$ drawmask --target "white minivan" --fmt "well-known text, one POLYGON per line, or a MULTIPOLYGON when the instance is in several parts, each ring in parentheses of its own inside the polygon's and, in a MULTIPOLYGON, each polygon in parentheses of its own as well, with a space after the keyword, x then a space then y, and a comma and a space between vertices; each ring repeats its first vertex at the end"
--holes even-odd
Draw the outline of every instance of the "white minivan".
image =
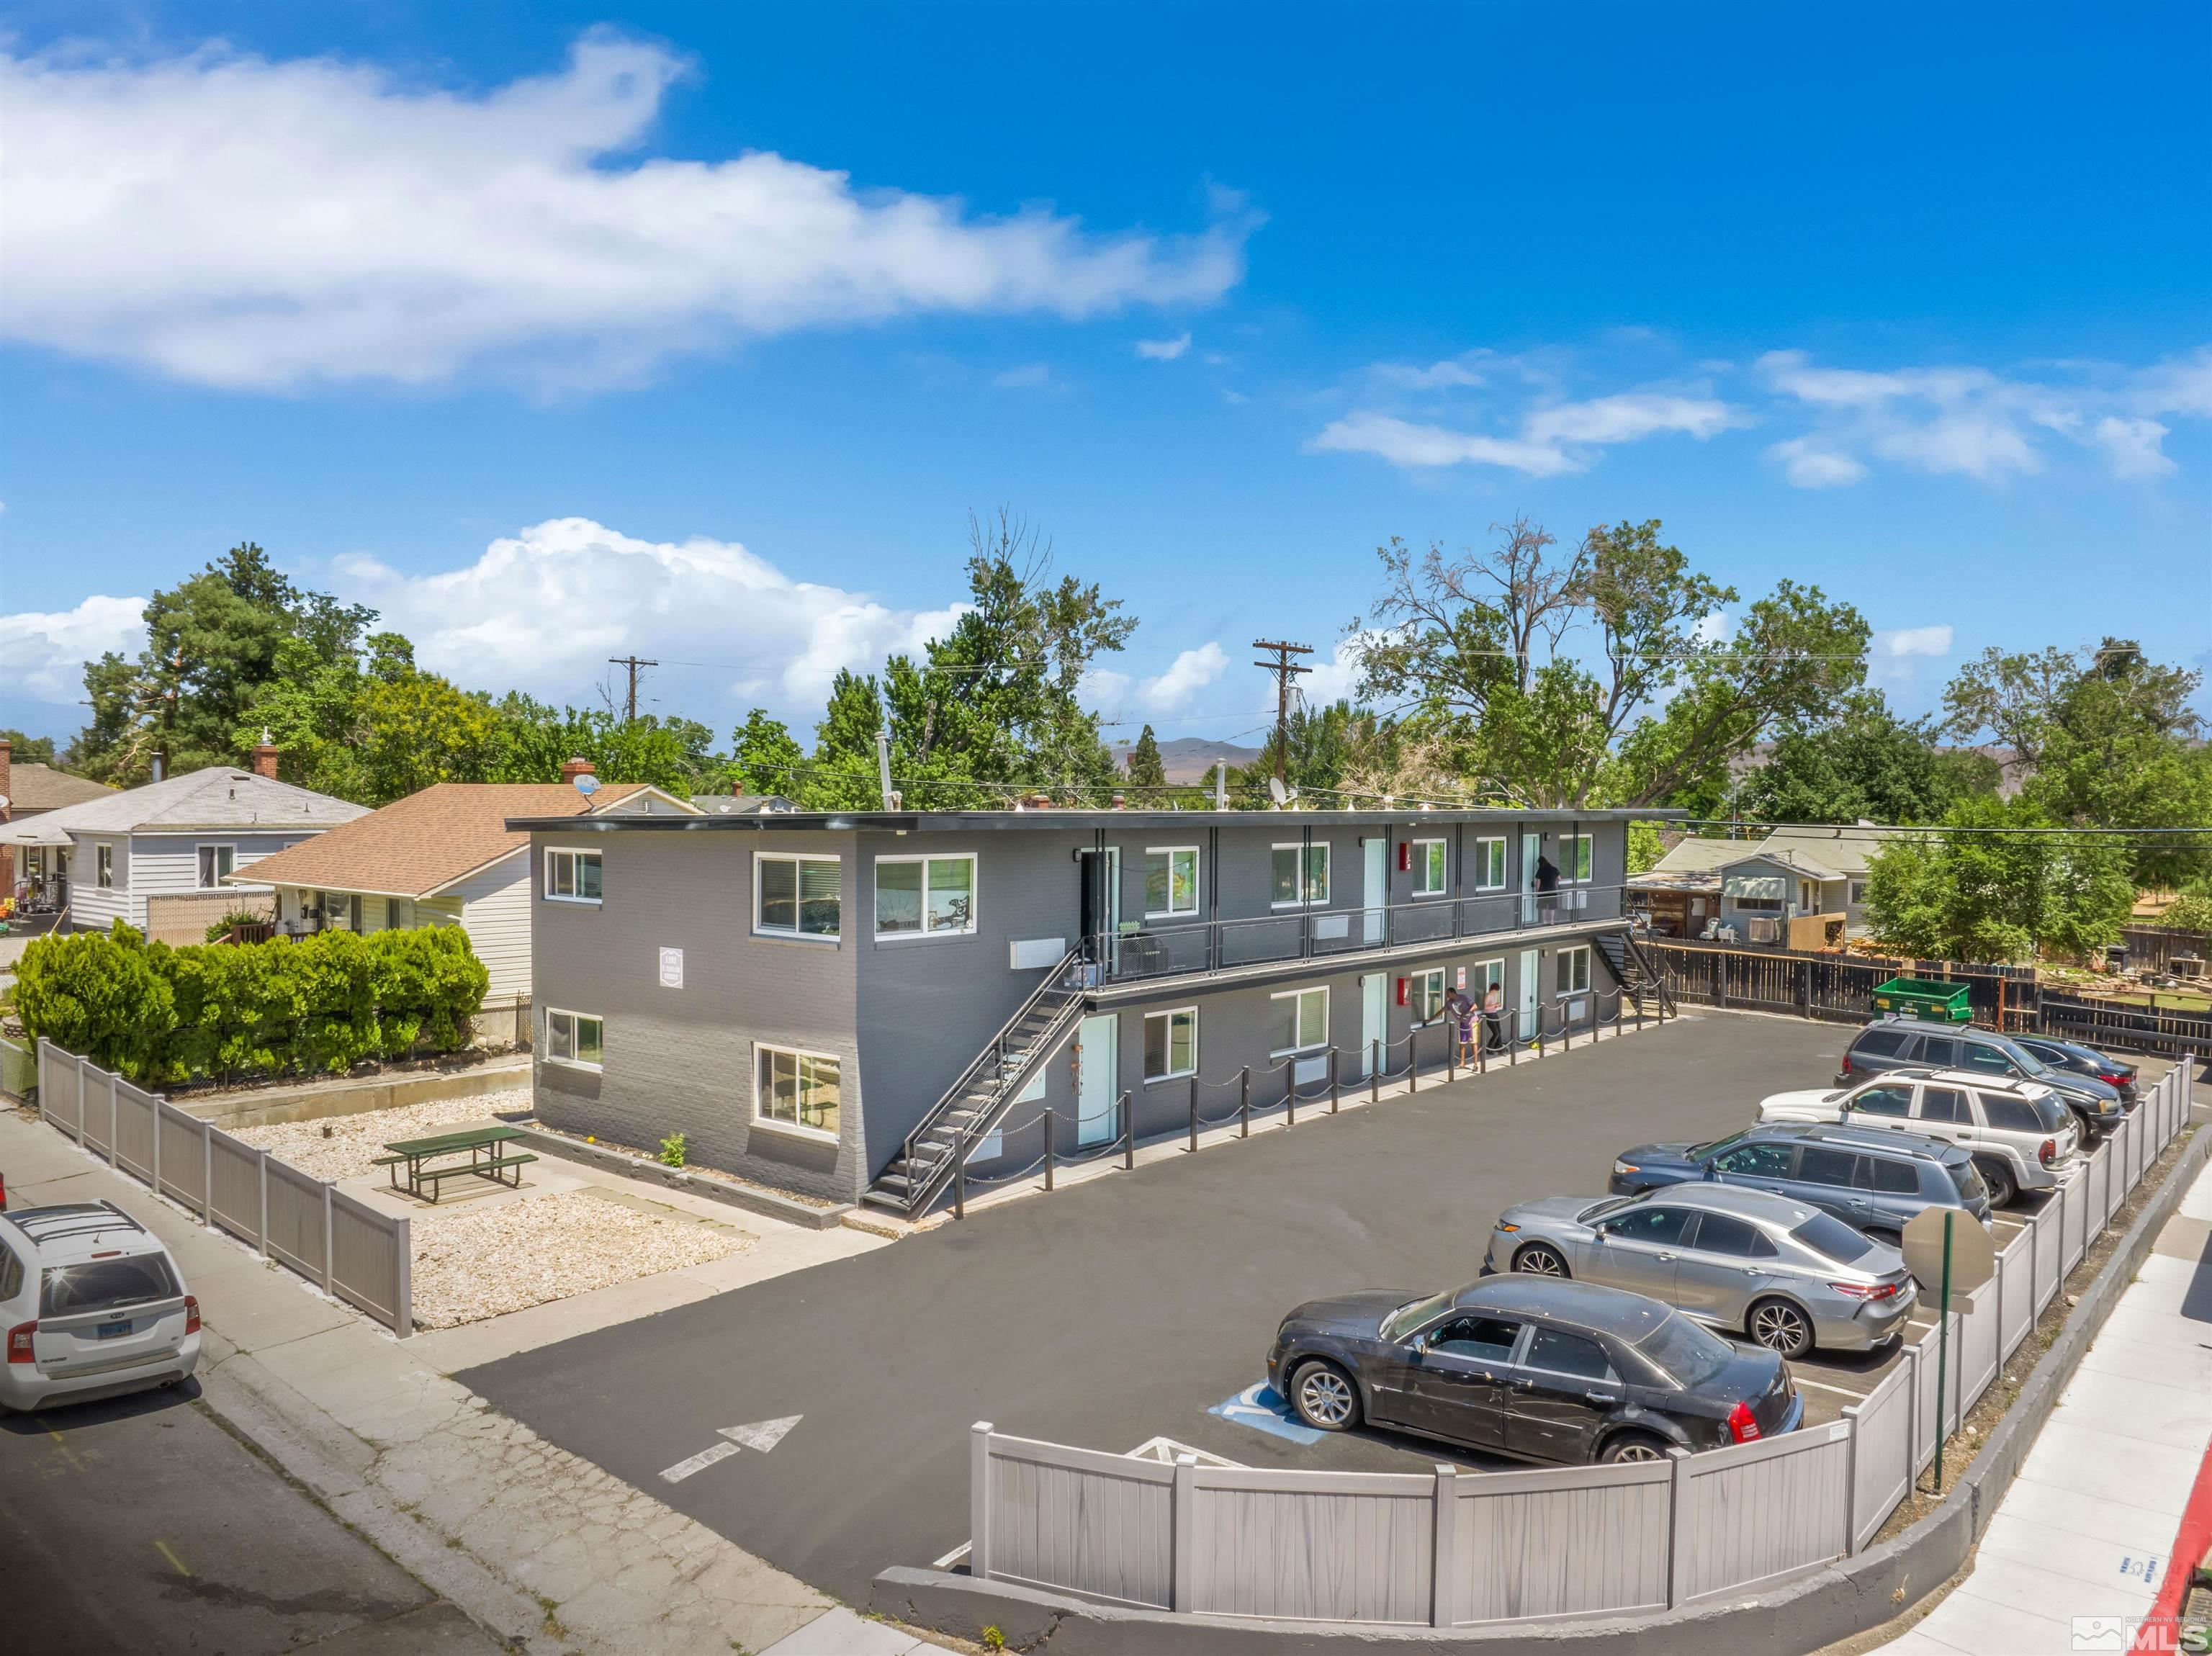
POLYGON ((4 1340, 4 1362, 0 1362, 0 1408, 22 1411, 179 1383, 194 1373, 202 1345, 199 1309, 161 1240, 110 1202, 60 1204, 0 1213, 0 1340, 4 1340))

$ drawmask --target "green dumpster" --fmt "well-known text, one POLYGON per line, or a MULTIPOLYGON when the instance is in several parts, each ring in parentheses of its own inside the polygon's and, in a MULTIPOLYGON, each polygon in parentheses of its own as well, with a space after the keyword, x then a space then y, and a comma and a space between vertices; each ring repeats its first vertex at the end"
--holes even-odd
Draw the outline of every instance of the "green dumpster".
POLYGON ((1968 986, 1937 980, 1896 978, 1877 986, 1872 992, 1872 1004, 1878 1014, 1912 1017, 1966 1025, 1972 1021, 1968 986))

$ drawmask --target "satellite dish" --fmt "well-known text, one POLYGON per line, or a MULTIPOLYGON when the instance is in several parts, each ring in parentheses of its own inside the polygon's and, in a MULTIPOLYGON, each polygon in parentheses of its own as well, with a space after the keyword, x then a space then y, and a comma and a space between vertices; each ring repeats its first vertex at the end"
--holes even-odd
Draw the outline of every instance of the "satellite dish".
POLYGON ((599 786, 598 779, 593 774, 584 773, 577 775, 574 779, 574 785, 580 793, 587 798, 596 792, 599 786))
POLYGON ((1275 805, 1279 808, 1285 804, 1288 797, 1282 779, 1272 777, 1268 779, 1267 786, 1270 796, 1275 805))

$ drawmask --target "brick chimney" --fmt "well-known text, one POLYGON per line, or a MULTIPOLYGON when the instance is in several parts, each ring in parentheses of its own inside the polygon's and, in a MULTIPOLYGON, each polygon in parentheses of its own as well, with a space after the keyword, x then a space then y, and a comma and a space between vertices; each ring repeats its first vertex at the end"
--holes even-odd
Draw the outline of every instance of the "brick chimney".
POLYGON ((269 731, 264 728, 260 743, 252 749, 252 767, 255 773, 270 779, 277 779, 279 749, 271 743, 269 731))
POLYGON ((595 775, 595 767, 592 761, 580 757, 572 757, 562 764, 560 779, 565 783, 573 783, 577 777, 582 775, 595 775))

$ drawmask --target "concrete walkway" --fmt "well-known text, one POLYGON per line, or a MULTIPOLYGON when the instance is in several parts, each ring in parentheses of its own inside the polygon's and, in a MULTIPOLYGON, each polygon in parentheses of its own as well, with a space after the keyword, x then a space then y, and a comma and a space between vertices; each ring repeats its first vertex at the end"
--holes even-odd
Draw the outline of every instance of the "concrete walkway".
MULTIPOLYGON (((811 1650, 900 1653, 920 1647, 916 1635, 862 1620, 827 1596, 501 1414, 442 1372, 442 1363, 531 1345, 653 1313, 668 1300, 652 1278, 593 1295, 566 1314, 517 1313, 508 1327, 434 1350, 421 1340, 405 1344, 90 1156, 46 1125, 0 1111, 0 1156, 12 1206, 108 1199, 154 1230, 172 1250, 203 1307, 206 1334, 199 1378, 205 1404, 389 1556, 515 1649, 650 1656, 727 1656, 734 1649, 800 1656, 811 1650), (787 1642, 812 1630, 817 1642, 787 1642)), ((819 1253, 794 1241, 770 1250, 785 1270, 872 1244, 850 1232, 811 1234, 830 1249, 819 1253)), ((678 1301, 727 1286, 686 1281, 678 1301)), ((773 1266, 753 1259, 747 1277, 773 1266)), ((747 1228, 774 1227, 745 1215, 747 1228)))
POLYGON ((2192 1495, 2212 1485, 2212 1168, 2200 1174, 2074 1376, 1982 1538, 1968 1574, 1912 1630, 1881 1648, 1898 1656, 2019 1656, 2087 1650, 2123 1651, 2175 1571, 2187 1573, 2197 1560, 2172 1556, 2192 1495))

